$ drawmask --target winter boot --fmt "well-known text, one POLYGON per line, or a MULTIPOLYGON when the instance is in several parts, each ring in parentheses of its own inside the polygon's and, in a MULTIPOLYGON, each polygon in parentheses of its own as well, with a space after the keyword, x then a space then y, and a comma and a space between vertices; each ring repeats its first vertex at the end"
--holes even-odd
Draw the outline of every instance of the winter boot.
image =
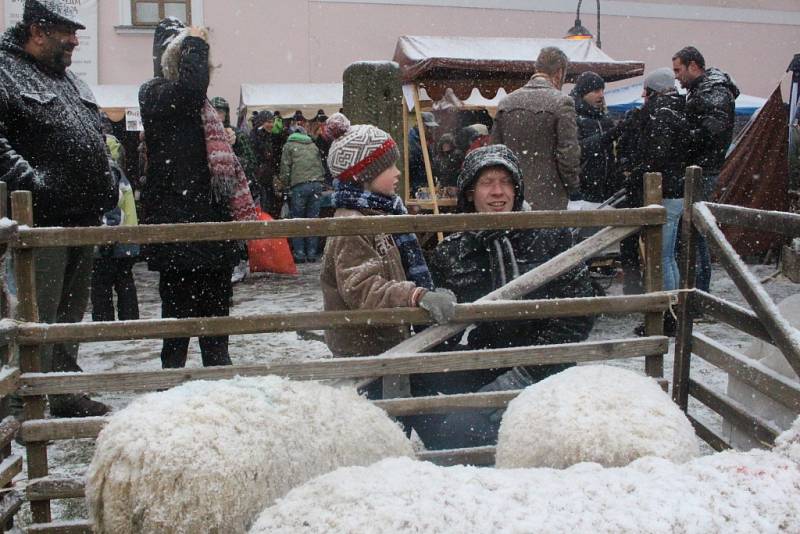
POLYGON ((110 412, 111 408, 105 404, 91 399, 88 395, 63 394, 61 395, 50 395, 48 398, 50 406, 50 413, 52 417, 63 418, 103 416, 110 412))

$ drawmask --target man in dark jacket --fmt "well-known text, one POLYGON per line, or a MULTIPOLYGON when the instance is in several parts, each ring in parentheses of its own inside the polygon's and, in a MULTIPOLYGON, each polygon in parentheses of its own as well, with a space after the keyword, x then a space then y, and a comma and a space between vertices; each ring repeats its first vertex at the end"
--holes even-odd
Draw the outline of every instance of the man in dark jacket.
MULTIPOLYGON (((729 75, 717 68, 706 68, 704 57, 696 48, 690 46, 682 49, 675 54, 672 59, 675 77, 687 91, 686 100, 686 112, 690 126, 689 137, 691 144, 689 164, 701 166, 703 171, 703 186, 704 200, 709 200, 714 192, 727 150, 732 140, 735 115, 735 101, 740 93, 735 83, 729 75)), ((697 244, 698 264, 696 280, 696 287, 706 292, 710 291, 711 271, 710 255, 705 239, 700 236, 697 244)))
POLYGON ((250 133, 250 138, 255 158, 254 176, 260 193, 260 204, 263 211, 270 214, 275 220, 279 217, 281 206, 281 200, 274 190, 274 184, 281 153, 278 148, 280 144, 279 134, 273 133, 274 121, 275 117, 272 112, 264 110, 256 114, 252 120, 252 129, 250 133))
MULTIPOLYGON (((429 186, 425 168, 421 137, 418 124, 409 130, 409 172, 411 191, 411 196, 415 197, 420 188, 429 186)), ((421 114, 427 143, 430 148, 432 145, 432 130, 439 126, 432 112, 423 112, 421 114)), ((432 161, 432 152, 429 147, 429 155, 432 161)))
MULTIPOLYGON (((206 93, 209 82, 209 46, 203 29, 187 27, 177 19, 168 18, 161 21, 155 31, 153 52, 155 77, 140 87, 139 99, 146 135, 148 162, 147 181, 140 200, 144 207, 144 224, 220 222, 233 220, 229 209, 219 195, 213 194, 202 113, 207 102, 206 93)), ((233 241, 215 242, 188 242, 147 246, 145 250, 149 268, 160 273, 159 290, 162 301, 162 317, 183 317, 228 316, 232 292, 231 277, 233 267, 238 261, 238 248, 233 241)), ((203 366, 230 365, 227 336, 201 337, 200 342, 203 366)), ((161 356, 163 368, 183 367, 186 362, 189 338, 164 339, 161 356)))
MULTIPOLYGON (((460 303, 473 302, 571 247, 572 235, 568 229, 535 229, 504 231, 469 231, 452 234, 438 245, 429 263, 434 285, 454 291, 460 303)), ((524 196, 522 178, 515 154, 504 145, 490 145, 475 150, 467 155, 459 180, 458 212, 520 212, 524 196)), ((587 338, 594 322, 592 316, 479 323, 466 334, 466 347, 461 334, 447 341, 439 350, 474 350, 578 342, 587 338)), ((548 365, 417 375, 412 376, 411 384, 413 396, 464 393, 525 387, 566 368, 571 364, 548 365)), ((494 412, 478 412, 417 418, 412 424, 428 448, 451 448, 488 445, 496 441, 499 419, 494 412)), ((584 266, 574 269, 525 297, 529 299, 585 297, 593 295, 588 269, 584 266)))
POLYGON ((615 170, 614 142, 619 136, 620 131, 605 111, 604 89, 606 84, 601 76, 588 70, 579 76, 573 89, 570 93, 574 100, 577 117, 578 139, 581 150, 581 169, 580 180, 583 199, 590 202, 601 203, 610 197, 615 193, 613 181, 615 170))
MULTIPOLYGON (((73 51, 78 44, 76 31, 85 28, 61 3, 26 0, 22 22, 6 30, 0 45, 0 179, 8 184, 9 191, 27 190, 32 192, 34 224, 39 227, 56 226, 99 226, 103 213, 116 205, 118 194, 110 169, 96 102, 89 88, 69 70, 73 51)), ((37 301, 40 322, 81 322, 89 296, 93 246, 35 249, 37 301)), ((51 414, 58 417, 103 415, 109 408, 84 396, 59 395, 49 397, 51 414)), ((59 344, 42 350, 42 371, 82 371, 77 362, 78 345, 59 344)))

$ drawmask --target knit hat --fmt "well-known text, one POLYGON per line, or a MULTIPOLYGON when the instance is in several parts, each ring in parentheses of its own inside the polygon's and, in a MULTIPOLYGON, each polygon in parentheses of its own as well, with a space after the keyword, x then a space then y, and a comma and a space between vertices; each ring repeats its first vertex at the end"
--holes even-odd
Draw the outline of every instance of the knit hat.
POLYGON ((596 73, 591 71, 581 73, 576 80, 575 85, 571 93, 579 98, 581 98, 587 94, 597 90, 605 88, 605 82, 602 77, 596 73))
POLYGON ((467 200, 467 193, 474 188, 474 184, 483 169, 488 167, 501 166, 507 169, 510 173, 515 186, 515 195, 513 211, 520 211, 524 198, 524 186, 517 156, 511 149, 501 144, 496 144, 477 148, 469 153, 465 158, 461 172, 458 177, 457 185, 459 190, 457 212, 474 212, 475 208, 473 202, 467 200))
POLYGON ((676 90, 674 72, 669 68, 665 67, 654 70, 645 76, 643 85, 645 89, 649 89, 657 93, 666 93, 676 90))
POLYGON ((230 108, 228 101, 225 98, 218 96, 211 98, 210 102, 213 108, 219 110, 229 110, 230 108))
POLYGON ((253 128, 257 128, 266 122, 274 120, 274 116, 272 112, 265 110, 260 112, 256 113, 252 120, 253 128))
POLYGON ((342 135, 350 128, 351 124, 348 118, 342 113, 337 112, 330 116, 326 121, 324 125, 324 132, 326 137, 330 139, 336 139, 342 135))
POLYGON ((399 153, 396 143, 388 133, 372 125, 353 125, 336 137, 331 145, 328 157, 328 165, 334 178, 342 182, 368 183, 395 163, 399 158, 399 153))

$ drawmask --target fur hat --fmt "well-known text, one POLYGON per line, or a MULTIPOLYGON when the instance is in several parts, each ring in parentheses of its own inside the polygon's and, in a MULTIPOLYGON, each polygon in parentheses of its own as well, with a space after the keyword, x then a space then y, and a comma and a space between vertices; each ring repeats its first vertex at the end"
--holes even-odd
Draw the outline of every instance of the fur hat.
POLYGON ((23 23, 27 25, 31 24, 62 25, 72 28, 82 30, 86 29, 85 25, 76 17, 78 9, 58 0, 25 0, 23 15, 23 23))
POLYGON ((368 183, 399 160, 399 153, 396 143, 388 133, 372 125, 352 125, 333 140, 328 157, 328 165, 333 177, 343 182, 368 183))
POLYGON ((515 197, 512 211, 520 211, 524 198, 524 186, 517 156, 511 149, 501 144, 496 144, 477 148, 466 156, 461 172, 458 177, 458 212, 474 212, 475 208, 473 203, 467 200, 467 193, 474 188, 474 184, 481 172, 488 167, 501 166, 507 169, 510 173, 515 186, 515 197))

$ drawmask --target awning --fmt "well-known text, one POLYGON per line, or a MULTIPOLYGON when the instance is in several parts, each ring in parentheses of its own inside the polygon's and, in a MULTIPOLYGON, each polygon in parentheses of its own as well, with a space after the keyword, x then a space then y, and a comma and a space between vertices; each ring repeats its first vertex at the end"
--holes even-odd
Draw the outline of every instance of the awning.
POLYGON ((644 73, 644 63, 636 61, 616 61, 607 55, 590 40, 580 41, 561 39, 454 37, 401 36, 397 43, 393 60, 399 64, 404 83, 419 83, 435 101, 442 98, 447 88, 452 88, 458 98, 467 99, 475 86, 487 99, 493 99, 501 86, 509 93, 525 84, 534 72, 536 58, 543 47, 556 46, 565 52, 570 61, 566 80, 571 81, 584 71, 595 71, 608 82, 640 76, 644 73))
POLYGON ((99 108, 105 112, 113 122, 118 122, 124 118, 126 109, 139 109, 138 95, 139 91, 139 85, 92 85, 90 88, 95 97, 99 108))
POLYGON ((253 111, 267 110, 272 111, 279 111, 283 117, 291 116, 299 109, 307 120, 313 118, 320 108, 329 116, 339 111, 342 106, 343 92, 343 83, 275 83, 273 84, 242 84, 240 92, 239 117, 248 116, 253 111))

